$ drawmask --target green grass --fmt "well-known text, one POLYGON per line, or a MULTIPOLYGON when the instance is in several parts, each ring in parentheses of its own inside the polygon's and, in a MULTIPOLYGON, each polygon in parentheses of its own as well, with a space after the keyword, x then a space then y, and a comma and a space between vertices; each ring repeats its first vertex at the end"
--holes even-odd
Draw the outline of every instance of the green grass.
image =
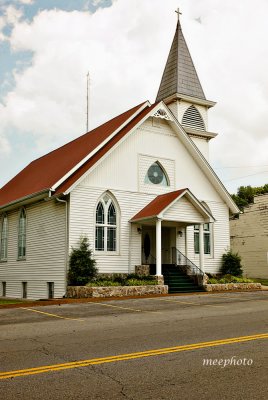
POLYGON ((256 278, 252 278, 251 277, 252 281, 259 283, 260 283, 265 286, 268 286, 268 279, 256 278))
POLYGON ((22 301, 21 300, 13 299, 0 299, 0 305, 4 305, 13 304, 22 303, 22 301))

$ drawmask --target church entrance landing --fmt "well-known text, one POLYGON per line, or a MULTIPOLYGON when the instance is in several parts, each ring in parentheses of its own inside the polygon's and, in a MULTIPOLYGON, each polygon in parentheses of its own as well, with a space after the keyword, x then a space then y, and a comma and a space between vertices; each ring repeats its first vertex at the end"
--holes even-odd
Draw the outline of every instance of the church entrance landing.
POLYGON ((209 212, 187 188, 164 194, 158 196, 133 217, 130 222, 137 226, 137 230, 141 235, 141 255, 140 264, 148 264, 155 267, 155 274, 160 277, 163 273, 162 266, 175 264, 177 259, 177 252, 183 251, 184 255, 186 251, 187 235, 186 227, 192 225, 199 225, 199 244, 200 254, 199 260, 200 270, 204 272, 204 259, 203 224, 207 223, 214 222, 214 218, 209 212), (175 248, 175 262, 174 259, 174 250, 175 248))

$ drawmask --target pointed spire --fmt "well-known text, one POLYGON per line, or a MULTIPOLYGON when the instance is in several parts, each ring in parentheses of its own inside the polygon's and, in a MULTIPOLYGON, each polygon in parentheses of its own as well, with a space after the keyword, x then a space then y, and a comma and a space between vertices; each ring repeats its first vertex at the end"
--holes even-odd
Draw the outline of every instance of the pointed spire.
POLYGON ((164 71, 156 100, 159 101, 167 98, 173 95, 178 94, 194 97, 200 99, 206 100, 206 98, 201 85, 195 68, 187 45, 184 37, 182 31, 179 17, 181 13, 180 13, 179 8, 176 12, 178 13, 178 20, 175 34, 164 71))

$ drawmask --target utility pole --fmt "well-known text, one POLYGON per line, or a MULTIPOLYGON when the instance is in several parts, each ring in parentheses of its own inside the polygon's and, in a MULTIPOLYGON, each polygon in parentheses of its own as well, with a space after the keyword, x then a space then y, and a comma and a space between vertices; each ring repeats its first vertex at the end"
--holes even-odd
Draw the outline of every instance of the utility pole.
POLYGON ((87 97, 86 108, 87 106, 86 113, 87 116, 86 121, 86 132, 90 131, 89 130, 89 94, 90 80, 90 76, 88 71, 87 76, 87 97))

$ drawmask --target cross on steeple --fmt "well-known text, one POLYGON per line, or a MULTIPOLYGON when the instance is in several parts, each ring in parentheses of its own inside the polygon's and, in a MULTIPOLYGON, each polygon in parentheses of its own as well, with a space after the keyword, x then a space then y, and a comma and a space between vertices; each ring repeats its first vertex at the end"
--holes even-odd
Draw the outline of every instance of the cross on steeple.
POLYGON ((181 14, 182 16, 182 13, 181 13, 179 8, 176 8, 178 9, 174 11, 177 13, 178 19, 179 20, 181 14))

